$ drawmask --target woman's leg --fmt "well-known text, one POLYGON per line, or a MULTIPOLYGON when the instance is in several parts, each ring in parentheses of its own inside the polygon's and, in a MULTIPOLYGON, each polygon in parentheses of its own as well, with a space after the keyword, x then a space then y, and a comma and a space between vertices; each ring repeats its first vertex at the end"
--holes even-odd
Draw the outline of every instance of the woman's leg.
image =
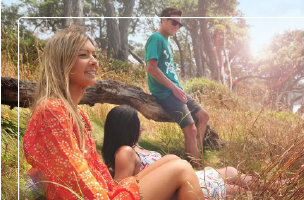
POLYGON ((158 160, 150 165, 141 172, 142 176, 146 175, 147 174, 161 166, 165 164, 174 160, 181 160, 181 158, 175 155, 169 154, 171 155, 167 155, 158 160))
POLYGON ((159 200, 165 200, 169 199, 174 195, 177 190, 177 199, 184 200, 199 200, 199 199, 203 200, 204 196, 199 184, 198 179, 191 165, 187 161, 181 160, 174 160, 167 163, 145 174, 141 172, 138 175, 139 182, 139 186, 143 193, 143 198, 146 200, 158 199, 159 200))
POLYGON ((225 184, 226 192, 227 197, 231 196, 235 196, 237 194, 241 194, 245 192, 244 188, 241 187, 237 185, 229 184, 225 184))
POLYGON ((219 172, 220 176, 224 179, 225 183, 232 185, 237 185, 244 188, 248 188, 249 183, 252 181, 252 176, 247 175, 243 174, 239 174, 236 168, 229 166, 227 167, 218 169, 217 171, 219 172))

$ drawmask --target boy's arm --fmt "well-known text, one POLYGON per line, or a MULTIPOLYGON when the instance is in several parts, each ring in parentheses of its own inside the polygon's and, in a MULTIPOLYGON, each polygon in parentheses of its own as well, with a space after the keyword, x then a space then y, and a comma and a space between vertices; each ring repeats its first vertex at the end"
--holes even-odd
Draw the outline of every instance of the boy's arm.
POLYGON ((156 59, 152 59, 147 61, 147 72, 157 81, 166 87, 172 90, 174 95, 181 101, 184 103, 187 103, 187 98, 185 92, 174 84, 173 82, 169 80, 157 66, 157 61, 156 59))

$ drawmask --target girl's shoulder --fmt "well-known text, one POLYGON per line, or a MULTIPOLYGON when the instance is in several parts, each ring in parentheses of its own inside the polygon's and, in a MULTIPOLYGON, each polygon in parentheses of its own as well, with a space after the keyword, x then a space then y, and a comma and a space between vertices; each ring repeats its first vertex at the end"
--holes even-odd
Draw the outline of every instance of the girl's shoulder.
POLYGON ((129 146, 125 145, 123 146, 122 146, 116 151, 115 156, 116 158, 117 156, 121 157, 133 155, 135 154, 135 152, 133 148, 129 146))
POLYGON ((129 166, 134 164, 135 165, 139 159, 137 155, 133 149, 132 147, 128 146, 122 146, 116 151, 115 156, 115 165, 116 171, 118 166, 129 166))

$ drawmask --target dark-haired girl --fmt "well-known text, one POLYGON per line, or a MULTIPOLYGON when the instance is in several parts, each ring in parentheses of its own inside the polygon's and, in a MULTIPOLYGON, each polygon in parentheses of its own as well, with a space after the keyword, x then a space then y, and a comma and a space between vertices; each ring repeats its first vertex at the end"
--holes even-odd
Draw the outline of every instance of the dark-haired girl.
MULTIPOLYGON (((102 148, 102 155, 107 166, 113 171, 115 180, 119 181, 127 177, 137 175, 139 172, 148 174, 156 168, 170 162, 178 161, 180 158, 174 155, 167 155, 163 157, 157 152, 153 151, 149 151, 144 149, 138 145, 142 129, 140 123, 137 113, 137 111, 129 106, 117 106, 108 113, 105 124, 104 146, 102 148)), ((206 167, 204 170, 196 172, 201 188, 204 193, 205 199, 212 198, 220 199, 226 197, 226 195, 232 195, 238 192, 246 191, 245 190, 253 177, 242 174, 239 174, 237 170, 233 167, 227 167, 216 170, 210 167, 206 167)))

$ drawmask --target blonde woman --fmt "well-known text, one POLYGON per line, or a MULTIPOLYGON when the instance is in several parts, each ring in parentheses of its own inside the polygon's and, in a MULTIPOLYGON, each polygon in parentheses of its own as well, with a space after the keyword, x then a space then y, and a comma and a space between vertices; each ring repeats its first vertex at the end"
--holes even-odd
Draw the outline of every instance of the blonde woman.
POLYGON ((148 173, 144 172, 124 179, 118 182, 114 182, 107 167, 98 156, 92 134, 92 128, 88 117, 81 109, 78 104, 82 97, 87 86, 95 85, 96 79, 96 74, 98 67, 98 63, 93 42, 84 32, 75 27, 64 30, 56 34, 47 41, 42 60, 41 70, 31 116, 24 139, 24 152, 27 160, 32 167, 28 172, 34 182, 41 182, 45 186, 47 199, 113 199, 117 200, 142 199, 148 200, 153 199, 164 200, 173 197, 179 199, 203 199, 204 197, 192 167, 186 162, 179 159, 166 162, 156 167, 148 173))

